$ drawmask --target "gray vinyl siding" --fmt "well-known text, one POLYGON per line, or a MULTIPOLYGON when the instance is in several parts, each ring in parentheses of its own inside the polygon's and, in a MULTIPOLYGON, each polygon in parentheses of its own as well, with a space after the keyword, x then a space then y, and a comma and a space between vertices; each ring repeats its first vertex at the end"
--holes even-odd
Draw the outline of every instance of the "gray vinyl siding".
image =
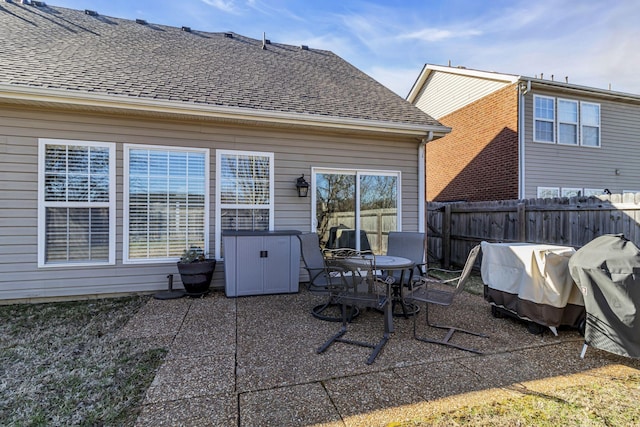
POLYGON ((613 193, 621 193, 625 190, 640 191, 640 155, 638 150, 640 146, 640 103, 616 101, 590 96, 567 94, 559 94, 548 91, 535 91, 525 96, 525 198, 536 197, 537 186, 554 187, 608 189, 613 193), (601 148, 539 143, 533 143, 533 94, 536 94, 580 101, 599 103, 601 111, 601 148), (620 174, 616 176, 615 169, 620 169, 620 174))
MULTIPOLYGON (((210 148, 210 182, 209 233, 210 249, 214 249, 216 149, 274 152, 275 170, 275 229, 296 229, 306 232, 311 230, 311 197, 298 198, 295 189, 296 178, 303 174, 310 179, 312 167, 374 169, 400 171, 402 181, 402 228, 407 231, 416 231, 418 226, 418 141, 413 138, 386 138, 324 133, 315 133, 269 127, 250 127, 218 126, 201 121, 186 122, 153 120, 140 118, 112 118, 101 115, 85 115, 69 112, 62 113, 0 109, 0 260, 0 300, 74 296, 87 296, 165 290, 167 286, 167 274, 174 274, 174 286, 181 287, 175 262, 146 264, 123 264, 123 144, 143 144, 210 148), (38 138, 116 142, 117 179, 116 184, 116 265, 109 266, 37 268, 37 252, 38 138)), ((219 263, 214 276, 214 288, 224 286, 223 263, 219 263)))
POLYGON ((419 108, 437 120, 453 112, 510 84, 509 82, 448 73, 436 71, 432 71, 424 85, 422 90, 418 95, 414 104, 419 108))

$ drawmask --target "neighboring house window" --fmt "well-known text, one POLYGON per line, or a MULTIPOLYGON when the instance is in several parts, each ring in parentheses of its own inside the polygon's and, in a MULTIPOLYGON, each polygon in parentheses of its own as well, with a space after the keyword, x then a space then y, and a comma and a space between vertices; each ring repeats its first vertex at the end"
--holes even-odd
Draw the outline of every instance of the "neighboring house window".
POLYGON ((274 199, 273 195, 274 181, 274 153, 238 151, 218 150, 216 154, 216 257, 222 258, 221 233, 225 230, 272 230, 274 221, 274 199))
POLYGON ((554 135, 555 135, 555 99, 551 97, 540 96, 534 95, 534 141, 555 143, 554 135))
POLYGON ((401 231, 401 193, 400 172, 394 171, 322 169, 313 169, 312 188, 312 212, 314 220, 314 229, 318 234, 322 245, 327 248, 349 247, 362 250, 370 250, 378 254, 386 253, 388 231, 401 231))
POLYGON ((582 188, 562 188, 561 195, 563 197, 574 197, 581 196, 582 194, 582 188))
POLYGON ((560 196, 560 192, 558 187, 537 187, 537 197, 540 198, 551 198, 558 197, 560 196))
POLYGON ((39 166, 38 187, 39 191, 38 216, 38 266, 59 266, 115 264, 115 143, 43 139, 39 139, 39 166))
POLYGON ((578 145, 578 102, 564 99, 558 99, 558 143, 563 144, 578 145))
POLYGON ((191 247, 198 247, 208 252, 208 216, 209 196, 208 185, 209 171, 208 150, 136 145, 124 145, 124 169, 125 173, 124 190, 124 262, 141 262, 174 260, 180 257, 184 250, 191 247))
POLYGON ((585 188, 584 191, 584 195, 588 197, 591 196, 604 195, 605 193, 604 189, 593 189, 585 188))
POLYGON ((600 147, 600 105, 592 103, 582 102, 580 103, 581 117, 581 142, 583 146, 600 147))
POLYGON ((578 140, 582 146, 595 147, 600 147, 600 131, 601 127, 600 110, 600 104, 563 99, 558 98, 556 103, 556 99, 552 97, 534 95, 534 142, 556 143, 556 128, 557 130, 557 144, 578 145, 578 140))

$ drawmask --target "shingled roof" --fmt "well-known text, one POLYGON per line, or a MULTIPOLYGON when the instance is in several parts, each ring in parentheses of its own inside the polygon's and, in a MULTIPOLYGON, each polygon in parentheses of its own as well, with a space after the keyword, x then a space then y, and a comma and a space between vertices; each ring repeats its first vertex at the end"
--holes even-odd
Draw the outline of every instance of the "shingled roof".
POLYGON ((235 111, 258 111, 384 122, 429 128, 444 129, 438 122, 396 94, 330 51, 275 43, 263 45, 263 40, 252 39, 233 33, 213 33, 103 16, 89 11, 81 11, 44 5, 39 6, 22 4, 14 2, 0 2, 0 92, 6 87, 28 87, 33 89, 60 90, 66 93, 96 94, 121 99, 157 100, 180 104, 231 108, 235 111))

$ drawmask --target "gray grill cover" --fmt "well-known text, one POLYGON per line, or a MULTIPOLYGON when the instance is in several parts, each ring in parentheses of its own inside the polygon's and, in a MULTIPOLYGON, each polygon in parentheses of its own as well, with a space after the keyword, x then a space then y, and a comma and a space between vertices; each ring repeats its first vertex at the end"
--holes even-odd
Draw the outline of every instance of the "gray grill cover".
POLYGON ((636 358, 640 357, 640 322, 638 310, 640 306, 640 249, 622 235, 603 235, 591 241, 576 252, 569 261, 570 274, 583 294, 587 315, 585 333, 585 343, 596 348, 624 356, 636 358))

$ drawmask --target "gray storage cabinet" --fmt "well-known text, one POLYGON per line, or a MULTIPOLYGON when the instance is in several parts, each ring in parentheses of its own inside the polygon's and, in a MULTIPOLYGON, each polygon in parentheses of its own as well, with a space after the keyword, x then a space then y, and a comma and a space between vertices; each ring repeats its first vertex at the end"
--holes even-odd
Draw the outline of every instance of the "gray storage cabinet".
POLYGON ((225 292, 228 297, 298 292, 300 265, 300 245, 297 236, 301 232, 294 230, 284 230, 280 231, 223 231, 225 284, 225 292))

